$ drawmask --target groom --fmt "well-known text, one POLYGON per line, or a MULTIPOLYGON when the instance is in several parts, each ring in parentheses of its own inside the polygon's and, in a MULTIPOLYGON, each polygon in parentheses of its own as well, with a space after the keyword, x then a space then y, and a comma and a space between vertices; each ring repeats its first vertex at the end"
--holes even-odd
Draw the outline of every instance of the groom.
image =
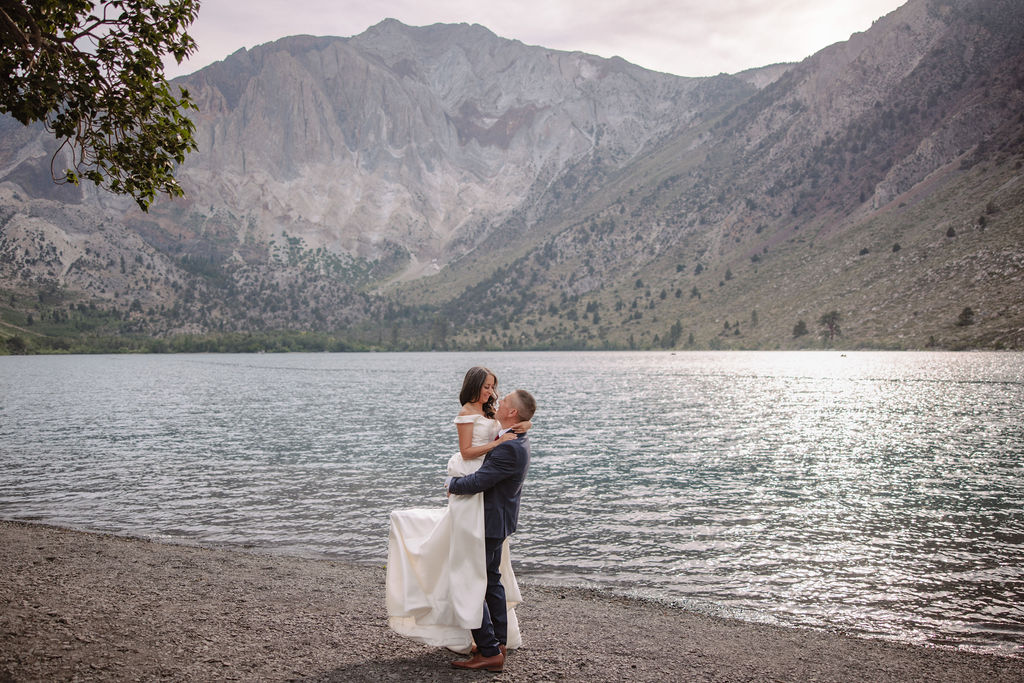
MULTIPOLYGON (((507 612, 505 592, 500 580, 500 565, 503 541, 516 530, 522 486, 527 473, 530 457, 529 440, 525 433, 512 440, 503 442, 489 452, 480 468, 475 473, 462 477, 451 477, 445 481, 449 494, 468 495, 484 492, 485 555, 487 572, 487 585, 481 627, 471 630, 478 650, 471 659, 452 662, 454 668, 502 671, 505 657, 505 643, 507 639, 507 612)), ((520 421, 531 420, 537 406, 530 392, 520 389, 512 392, 500 400, 496 416, 504 432, 520 421)))

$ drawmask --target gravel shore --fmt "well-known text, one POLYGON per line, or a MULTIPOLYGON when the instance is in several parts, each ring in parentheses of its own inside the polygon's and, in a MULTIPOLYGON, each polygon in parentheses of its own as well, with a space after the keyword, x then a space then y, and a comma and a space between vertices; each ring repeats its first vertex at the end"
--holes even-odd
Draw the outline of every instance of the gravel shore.
POLYGON ((510 654, 503 674, 455 671, 448 664, 459 656, 402 640, 387 628, 383 602, 384 567, 171 544, 12 522, 0 522, 0 682, 84 680, 295 681, 794 681, 1024 681, 1024 660, 881 642, 816 631, 779 628, 717 618, 593 591, 537 586, 519 577, 525 601, 517 610, 524 632, 524 648, 510 654))

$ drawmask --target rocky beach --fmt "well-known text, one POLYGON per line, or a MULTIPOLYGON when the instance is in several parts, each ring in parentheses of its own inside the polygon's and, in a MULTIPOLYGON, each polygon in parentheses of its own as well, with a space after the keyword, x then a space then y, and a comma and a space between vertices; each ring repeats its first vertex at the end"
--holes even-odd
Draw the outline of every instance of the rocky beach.
POLYGON ((0 522, 0 605, 0 681, 121 680, 401 681, 456 681, 490 678, 496 681, 1006 681, 1024 681, 1024 659, 862 639, 829 632, 783 628, 707 616, 656 603, 624 598, 595 591, 536 585, 521 577, 525 603, 517 610, 524 629, 524 647, 509 655, 503 674, 454 671, 448 665, 458 655, 405 641, 388 630, 383 602, 384 567, 269 554, 264 552, 180 545, 15 522, 0 522))

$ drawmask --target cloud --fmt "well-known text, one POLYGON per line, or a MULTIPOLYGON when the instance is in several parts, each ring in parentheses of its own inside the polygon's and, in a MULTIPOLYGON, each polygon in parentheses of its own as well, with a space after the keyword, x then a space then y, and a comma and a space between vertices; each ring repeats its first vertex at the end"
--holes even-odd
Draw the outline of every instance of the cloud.
POLYGON ((374 3, 321 0, 203 0, 198 18, 190 31, 201 47, 189 63, 169 68, 169 76, 192 72, 239 49, 297 34, 352 36, 388 17, 416 26, 438 23, 479 23, 503 37, 553 49, 586 52, 608 57, 616 55, 644 67, 688 77, 730 73, 782 61, 797 61, 869 27, 873 20, 895 9, 902 0, 860 0, 856 3, 811 0, 633 0, 525 0, 482 3, 477 0, 437 0, 430 2, 403 0, 380 0, 374 3))

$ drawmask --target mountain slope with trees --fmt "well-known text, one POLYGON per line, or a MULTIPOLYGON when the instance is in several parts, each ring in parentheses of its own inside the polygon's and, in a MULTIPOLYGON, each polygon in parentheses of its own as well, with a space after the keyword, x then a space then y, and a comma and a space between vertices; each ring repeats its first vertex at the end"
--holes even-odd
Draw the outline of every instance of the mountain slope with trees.
POLYGON ((664 348, 1024 348, 1024 8, 1009 0, 913 0, 860 33, 795 64, 706 79, 685 79, 645 71, 624 62, 524 46, 472 25, 409 28, 389 20, 352 39, 295 37, 240 53, 184 79, 201 109, 195 120, 199 151, 178 171, 188 199, 155 203, 149 214, 85 188, 72 195, 37 180, 45 145, 31 130, 0 120, 0 334, 35 349, 95 342, 158 350, 213 337, 237 345, 272 342, 281 348, 664 348))

